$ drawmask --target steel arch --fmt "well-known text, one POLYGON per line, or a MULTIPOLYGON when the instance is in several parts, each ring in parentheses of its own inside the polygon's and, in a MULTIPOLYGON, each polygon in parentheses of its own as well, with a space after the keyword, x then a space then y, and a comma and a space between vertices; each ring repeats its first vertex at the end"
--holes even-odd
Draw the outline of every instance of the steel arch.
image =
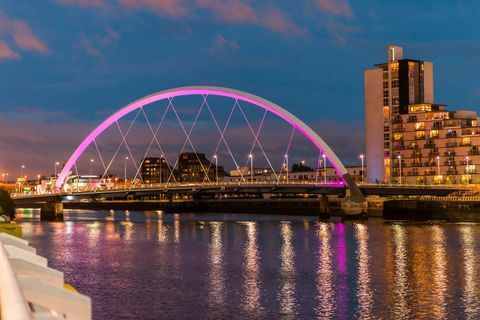
POLYGON ((114 113, 93 130, 81 143, 70 157, 58 177, 55 186, 59 189, 61 189, 69 173, 77 160, 90 144, 111 125, 129 113, 146 105, 160 100, 191 95, 210 95, 227 97, 255 105, 273 113, 292 125, 313 143, 318 148, 324 153, 351 191, 352 198, 362 197, 358 187, 350 176, 347 170, 333 151, 324 141, 321 137, 302 121, 288 111, 274 103, 252 94, 228 88, 209 86, 186 86, 157 92, 137 100, 125 106, 114 113))

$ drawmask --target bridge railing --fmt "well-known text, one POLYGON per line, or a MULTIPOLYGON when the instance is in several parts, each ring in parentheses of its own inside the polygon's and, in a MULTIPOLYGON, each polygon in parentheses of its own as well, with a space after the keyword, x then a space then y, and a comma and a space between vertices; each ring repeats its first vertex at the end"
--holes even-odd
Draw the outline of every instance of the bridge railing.
POLYGON ((18 238, 5 233, 0 233, 0 307, 2 320, 60 319, 92 319, 91 299, 84 295, 65 289, 63 273, 47 267, 47 259, 36 254, 35 248, 29 246, 27 241, 18 238))

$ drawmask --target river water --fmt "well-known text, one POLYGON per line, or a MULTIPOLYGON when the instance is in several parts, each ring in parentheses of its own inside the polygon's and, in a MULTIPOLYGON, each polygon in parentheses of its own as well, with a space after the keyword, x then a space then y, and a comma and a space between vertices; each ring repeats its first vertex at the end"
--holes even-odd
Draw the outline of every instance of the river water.
POLYGON ((436 222, 428 223, 385 222, 379 218, 361 222, 319 222, 313 217, 293 217, 268 215, 198 214, 171 215, 154 212, 97 211, 66 211, 65 222, 40 222, 37 211, 25 210, 19 213, 25 237, 40 254, 48 258, 50 266, 64 272, 66 281, 92 298, 94 319, 354 319, 480 319, 480 224, 460 223, 453 224, 436 222))

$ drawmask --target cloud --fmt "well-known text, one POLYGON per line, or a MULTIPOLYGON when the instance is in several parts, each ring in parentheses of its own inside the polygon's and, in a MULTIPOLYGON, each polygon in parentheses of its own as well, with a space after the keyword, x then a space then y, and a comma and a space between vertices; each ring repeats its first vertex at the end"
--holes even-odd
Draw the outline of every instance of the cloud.
POLYGON ((265 28, 277 33, 293 35, 301 35, 305 33, 305 31, 288 18, 286 14, 279 9, 272 6, 256 8, 249 4, 240 0, 196 0, 197 5, 201 8, 209 10, 213 13, 217 20, 233 24, 242 23, 255 25, 265 27, 265 28))
POLYGON ((56 0, 57 3, 69 5, 75 5, 85 7, 105 7, 107 6, 105 2, 102 0, 56 0))
POLYGON ((217 53, 223 50, 227 49, 231 49, 236 50, 240 48, 239 44, 238 44, 237 40, 233 39, 230 39, 232 40, 226 38, 222 35, 221 34, 217 34, 212 44, 206 51, 213 54, 213 53, 217 53))
POLYGON ((346 45, 348 42, 348 37, 352 34, 358 32, 359 30, 355 28, 338 22, 332 19, 327 19, 325 22, 325 26, 330 34, 333 40, 337 43, 341 45, 346 45))
POLYGON ((104 36, 96 36, 88 37, 85 35, 81 35, 79 42, 74 46, 83 50, 93 57, 102 57, 102 49, 110 45, 119 38, 119 34, 111 29, 107 29, 104 36))
POLYGON ((349 18, 353 17, 353 11, 348 1, 349 0, 316 0, 316 3, 319 9, 327 13, 339 16, 341 16, 349 18))
POLYGON ((5 41, 1 40, 0 41, 0 59, 20 59, 20 55, 17 52, 13 51, 10 47, 5 41))
MULTIPOLYGON (((45 44, 38 38, 33 34, 31 29, 27 22, 20 20, 10 18, 1 12, 0 13, 0 34, 4 35, 12 39, 15 46, 24 51, 35 51, 40 53, 47 54, 49 50, 45 44)), ((9 45, 5 42, 2 46, 5 54, 8 52, 9 45)), ((16 58, 20 58, 18 52, 16 58)), ((8 55, 12 56, 11 51, 8 55)))
POLYGON ((134 8, 139 9, 144 9, 152 11, 158 14, 175 17, 180 16, 187 14, 187 9, 182 5, 181 1, 177 0, 121 0, 121 3, 125 6, 134 8))
POLYGON ((13 20, 12 22, 13 34, 13 38, 16 45, 20 48, 24 50, 31 51, 37 51, 41 53, 48 53, 48 50, 45 44, 32 34, 32 32, 30 28, 26 22, 18 20, 13 20))
POLYGON ((214 12, 215 16, 220 20, 226 22, 232 23, 249 22, 256 22, 257 18, 254 9, 250 5, 239 0, 196 0, 197 4, 199 7, 208 9, 214 12))

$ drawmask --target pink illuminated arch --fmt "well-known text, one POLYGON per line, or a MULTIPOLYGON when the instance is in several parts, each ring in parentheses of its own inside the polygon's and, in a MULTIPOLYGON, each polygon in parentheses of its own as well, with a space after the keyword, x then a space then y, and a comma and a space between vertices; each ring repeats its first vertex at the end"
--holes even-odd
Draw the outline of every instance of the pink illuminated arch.
POLYGON ((357 186, 350 176, 347 170, 329 146, 325 143, 321 137, 302 121, 288 111, 277 105, 267 100, 249 93, 227 88, 206 86, 192 86, 171 89, 158 92, 147 96, 133 102, 120 109, 105 120, 88 135, 81 143, 70 157, 58 177, 56 184, 57 189, 61 189, 66 180, 69 173, 77 160, 89 145, 111 125, 126 115, 146 105, 157 101, 181 96, 198 95, 210 95, 227 97, 252 104, 264 109, 275 114, 293 126, 312 142, 318 149, 322 151, 333 165, 351 191, 360 192, 357 186))

